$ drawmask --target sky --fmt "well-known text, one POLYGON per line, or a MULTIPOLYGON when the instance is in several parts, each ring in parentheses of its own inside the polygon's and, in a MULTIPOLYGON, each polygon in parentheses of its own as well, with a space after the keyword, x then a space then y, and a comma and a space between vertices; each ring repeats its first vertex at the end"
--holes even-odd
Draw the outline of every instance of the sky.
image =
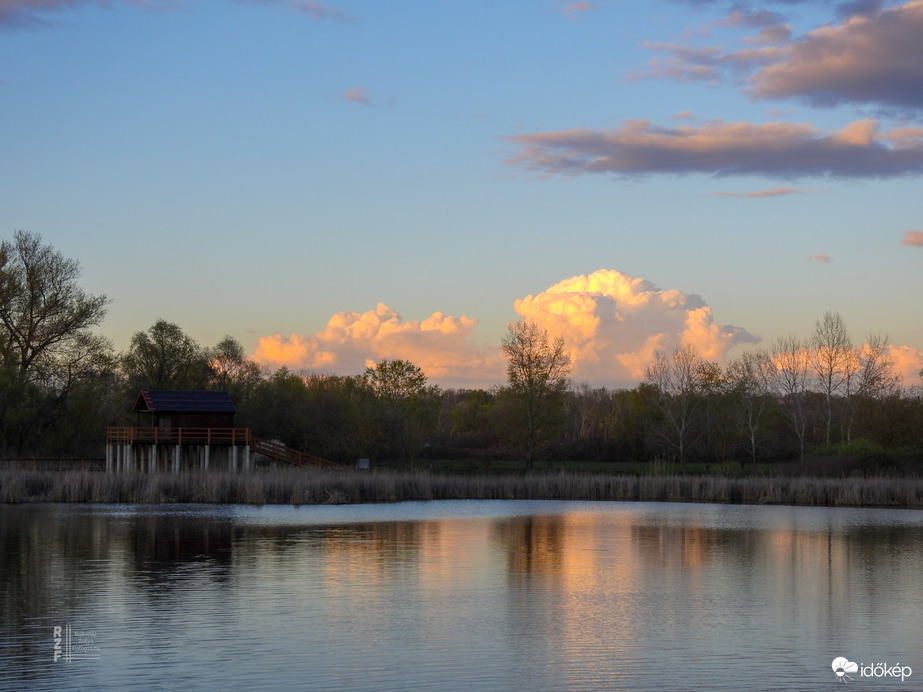
POLYGON ((634 387, 656 350, 691 342, 705 358, 722 363, 788 335, 809 337, 826 310, 841 314, 857 346, 873 334, 887 335, 906 384, 918 384, 923 356, 923 0, 663 0, 402 2, 282 0, 0 0, 0 238, 29 230, 82 264, 81 287, 112 299, 101 329, 120 352, 159 318, 175 323, 205 347, 230 334, 266 367, 358 375, 367 365, 389 357, 412 360, 442 387, 487 387, 505 380, 500 343, 511 321, 530 318, 564 340, 574 360, 573 382, 610 387, 634 387))

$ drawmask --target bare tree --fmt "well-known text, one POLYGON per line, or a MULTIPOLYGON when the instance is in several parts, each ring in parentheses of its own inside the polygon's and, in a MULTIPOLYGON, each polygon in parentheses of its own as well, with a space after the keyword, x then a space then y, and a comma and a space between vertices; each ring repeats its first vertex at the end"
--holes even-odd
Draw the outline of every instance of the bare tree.
POLYGON ((508 324, 508 333, 502 340, 502 350, 507 359, 507 373, 510 389, 524 407, 527 444, 527 461, 529 468, 533 467, 538 433, 543 424, 548 422, 555 404, 567 388, 572 359, 566 352, 563 338, 559 337, 552 341, 547 331, 528 319, 508 324))
POLYGON ((776 395, 780 406, 788 418, 799 441, 800 459, 804 461, 807 418, 806 413, 806 399, 810 369, 808 350, 802 341, 795 336, 779 338, 770 348, 771 367, 767 367, 760 372, 771 392, 776 395))
POLYGON ((827 311, 816 323, 816 328, 811 340, 809 353, 810 361, 820 392, 825 396, 826 408, 825 444, 830 444, 835 397, 840 394, 846 396, 851 379, 859 369, 858 358, 847 332, 844 320, 839 314, 827 311))
POLYGON ((643 381, 656 389, 655 407, 662 414, 668 425, 666 434, 655 427, 656 432, 676 449, 681 464, 684 469, 693 424, 702 412, 702 389, 707 375, 713 371, 690 344, 676 347, 669 356, 663 351, 656 351, 654 362, 645 369, 643 381))
MULTIPOLYGON (((39 235, 17 230, 12 242, 2 241, 0 247, 0 347, 22 373, 36 369, 55 370, 57 359, 72 360, 72 352, 84 347, 88 339, 89 329, 99 325, 105 316, 108 299, 105 295, 94 296, 86 293, 75 284, 81 272, 77 260, 67 259, 50 245, 44 245, 39 235)), ((97 340, 97 346, 104 347, 109 343, 97 340)))
POLYGON ((750 458, 754 464, 757 460, 761 421, 767 409, 770 391, 769 386, 770 379, 767 375, 774 366, 770 356, 766 351, 747 352, 727 365, 726 376, 732 393, 737 401, 736 409, 740 428, 747 440, 750 451, 750 458))

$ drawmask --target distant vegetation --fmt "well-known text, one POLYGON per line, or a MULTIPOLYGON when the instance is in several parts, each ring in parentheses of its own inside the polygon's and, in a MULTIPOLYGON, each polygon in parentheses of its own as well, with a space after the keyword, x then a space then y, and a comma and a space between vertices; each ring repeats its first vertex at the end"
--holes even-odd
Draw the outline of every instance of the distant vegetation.
POLYGON ((453 473, 563 469, 621 474, 656 463, 687 475, 733 469, 722 476, 761 474, 767 465, 819 476, 915 476, 923 470, 923 393, 918 383, 900 383, 888 357, 887 340, 873 335, 860 349, 851 344, 838 314, 825 313, 812 336, 783 338, 762 351, 745 354, 725 367, 705 360, 689 345, 656 355, 639 386, 621 391, 568 382, 567 345, 527 322, 512 324, 502 346, 508 361, 508 382, 491 390, 443 390, 431 385, 417 365, 389 359, 352 376, 264 369, 248 359, 241 344, 229 335, 212 348, 199 345, 178 326, 162 319, 133 337, 127 352, 117 354, 109 340, 93 332, 104 320, 107 297, 88 295, 78 287, 79 267, 32 234, 20 232, 0 246, 0 457, 102 457, 106 426, 136 424, 131 409, 140 389, 209 389, 229 391, 238 406, 238 426, 313 454, 353 465, 358 458, 372 458, 373 467, 452 469, 453 473))

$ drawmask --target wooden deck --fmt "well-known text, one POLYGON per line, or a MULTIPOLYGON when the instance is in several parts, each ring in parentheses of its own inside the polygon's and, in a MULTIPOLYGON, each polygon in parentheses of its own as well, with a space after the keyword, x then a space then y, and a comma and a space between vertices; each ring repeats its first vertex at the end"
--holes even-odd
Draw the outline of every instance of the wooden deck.
POLYGON ((241 467, 245 470, 252 468, 251 453, 259 454, 281 462, 297 466, 318 466, 343 469, 344 465, 287 446, 281 443, 252 436, 250 428, 220 428, 133 426, 107 428, 106 470, 155 470, 162 468, 177 470, 184 468, 209 468, 213 457, 223 456, 226 466, 235 470, 241 467), (175 448, 171 455, 166 452, 168 447, 175 448))

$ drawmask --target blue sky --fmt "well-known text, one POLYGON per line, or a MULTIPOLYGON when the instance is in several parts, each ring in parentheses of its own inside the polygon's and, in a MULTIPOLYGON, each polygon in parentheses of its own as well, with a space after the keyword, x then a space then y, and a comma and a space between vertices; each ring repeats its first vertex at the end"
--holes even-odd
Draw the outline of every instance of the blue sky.
POLYGON ((577 359, 575 378, 608 385, 631 384, 650 351, 685 339, 719 362, 788 334, 808 336, 824 310, 839 311, 858 345, 870 333, 888 334, 908 372, 922 359, 923 219, 919 193, 923 165, 923 2, 655 0, 644 2, 311 2, 0 0, 0 219, 7 239, 18 229, 33 231, 83 265, 82 286, 113 299, 102 331, 121 349, 159 317, 176 323, 205 346, 230 333, 266 364, 352 374, 381 357, 409 357, 441 383, 485 385, 503 378, 498 346, 507 322, 526 316, 565 336, 577 359))

